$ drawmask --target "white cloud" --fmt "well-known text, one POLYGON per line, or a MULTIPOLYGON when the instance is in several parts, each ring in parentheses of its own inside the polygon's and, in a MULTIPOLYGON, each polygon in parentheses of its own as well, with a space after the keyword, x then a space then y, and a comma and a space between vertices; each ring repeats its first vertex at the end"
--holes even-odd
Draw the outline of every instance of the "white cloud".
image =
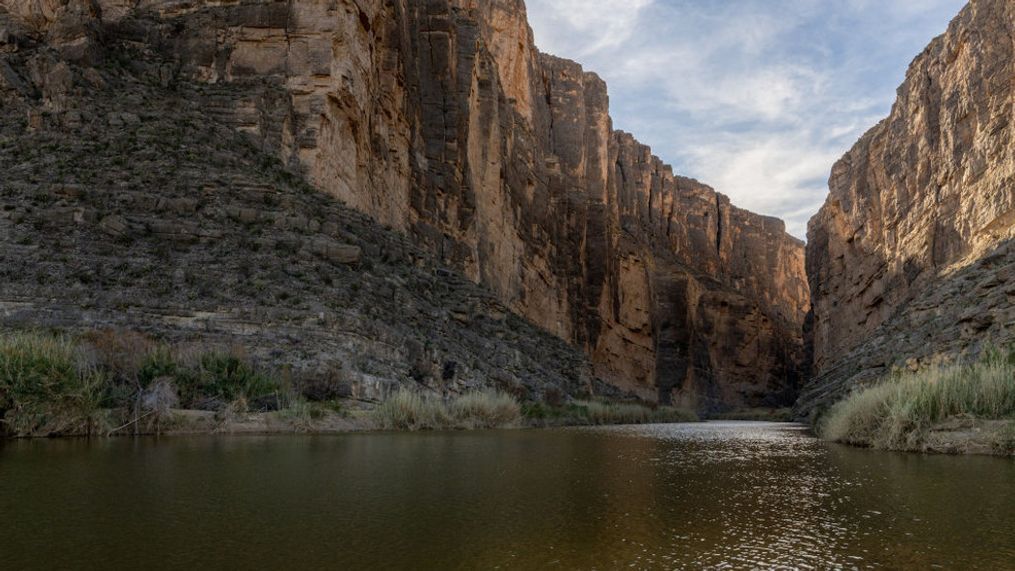
POLYGON ((834 3, 811 0, 528 0, 530 16, 541 49, 577 60, 609 81, 615 125, 633 133, 682 173, 710 184, 746 208, 785 218, 790 232, 804 238, 807 218, 821 205, 827 192, 826 181, 832 165, 862 133, 887 113, 906 66, 960 9, 965 0, 846 0, 834 3))
POLYGON ((707 182, 734 199, 738 206, 760 212, 776 212, 785 219, 789 233, 802 237, 806 230, 806 221, 820 206, 827 191, 824 185, 830 168, 839 155, 838 151, 812 142, 811 137, 797 133, 724 137, 705 145, 697 146, 684 156, 683 164, 692 171, 712 173, 714 177, 707 182))
POLYGON ((538 23, 540 29, 549 32, 541 35, 540 47, 543 51, 564 57, 579 58, 621 45, 627 41, 636 28, 639 18, 644 10, 656 0, 554 0, 531 2, 530 13, 534 13, 533 19, 538 23))

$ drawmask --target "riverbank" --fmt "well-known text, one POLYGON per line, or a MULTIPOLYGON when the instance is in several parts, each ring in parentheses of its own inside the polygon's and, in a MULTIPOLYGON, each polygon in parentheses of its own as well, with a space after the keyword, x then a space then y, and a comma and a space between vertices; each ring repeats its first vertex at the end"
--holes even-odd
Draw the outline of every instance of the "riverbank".
MULTIPOLYGON (((338 412, 320 407, 301 415, 289 410, 266 412, 220 412, 178 409, 169 410, 157 424, 140 419, 116 430, 68 432, 56 434, 20 434, 21 438, 96 436, 100 437, 215 434, 227 435, 312 434, 332 434, 372 432, 462 431, 492 429, 536 429, 561 427, 683 423, 700 422, 697 416, 690 412, 677 409, 654 410, 638 405, 607 403, 575 403, 546 414, 546 405, 528 405, 518 408, 523 412, 515 417, 507 417, 495 422, 488 416, 480 416, 410 421, 396 424, 377 408, 338 412), (616 407, 616 413, 602 412, 616 407), (535 415, 531 411, 537 409, 543 411, 535 415), (590 404, 593 412, 585 412, 590 404)), ((111 416, 118 415, 117 411, 105 411, 111 416)), ((391 400, 400 400, 405 397, 396 397, 391 400)))
MULTIPOLYGON (((535 429, 560 427, 647 424, 694 423, 700 422, 697 416, 687 411, 653 411, 647 407, 639 415, 642 419, 630 417, 634 409, 624 415, 610 418, 591 418, 575 410, 583 405, 574 405, 554 414, 554 418, 520 416, 513 420, 495 424, 478 422, 474 420, 452 421, 440 425, 395 426, 379 418, 372 409, 343 413, 320 409, 306 415, 296 415, 288 410, 268 412, 220 412, 199 410, 173 409, 162 415, 157 423, 141 418, 110 429, 111 422, 96 422, 91 428, 48 433, 6 434, 6 438, 97 437, 217 434, 227 435, 278 434, 333 434, 367 432, 459 431, 493 429, 535 429)), ((101 411, 109 419, 120 418, 120 411, 101 411)))
POLYGON ((782 422, 794 422, 793 411, 791 408, 751 408, 749 409, 738 409, 719 413, 709 414, 705 420, 732 421, 782 422))
POLYGON ((38 332, 11 332, 0 334, 0 435, 13 438, 213 433, 321 433, 375 431, 462 430, 519 427, 633 424, 698 421, 692 411, 637 402, 570 397, 552 389, 543 392, 554 400, 527 400, 490 388, 443 390, 409 382, 380 400, 356 399, 341 378, 295 378, 290 371, 273 371, 248 360, 241 349, 163 345, 137 334, 99 331, 76 337, 38 332))
POLYGON ((837 442, 886 450, 963 454, 1015 455, 1015 347, 1006 351, 989 351, 976 362, 895 374, 870 387, 857 391, 833 407, 818 423, 818 432, 825 439, 837 442))

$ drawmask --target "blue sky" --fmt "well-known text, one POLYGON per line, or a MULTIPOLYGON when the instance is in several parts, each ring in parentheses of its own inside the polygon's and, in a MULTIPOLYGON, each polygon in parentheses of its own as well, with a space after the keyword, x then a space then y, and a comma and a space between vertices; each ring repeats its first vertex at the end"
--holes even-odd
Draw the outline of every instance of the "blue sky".
POLYGON ((807 221, 824 201, 830 168, 864 132, 887 115, 909 64, 964 6, 966 0, 527 0, 530 21, 540 50, 577 61, 609 82, 615 128, 630 131, 681 174, 697 178, 731 197, 736 205, 785 219, 790 233, 804 239, 807 221))

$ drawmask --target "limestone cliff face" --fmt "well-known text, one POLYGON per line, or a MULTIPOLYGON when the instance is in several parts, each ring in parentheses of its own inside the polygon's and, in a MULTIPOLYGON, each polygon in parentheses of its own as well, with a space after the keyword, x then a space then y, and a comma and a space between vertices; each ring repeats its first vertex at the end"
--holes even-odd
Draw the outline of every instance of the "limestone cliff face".
POLYGON ((975 353, 987 342, 1002 343, 1014 338, 1015 254, 1011 241, 1015 236, 1015 128, 1012 124, 1015 104, 1015 4, 1007 0, 973 0, 952 23, 947 33, 933 42, 912 64, 890 116, 865 135, 832 171, 828 201, 810 222, 807 264, 814 309, 813 344, 815 379, 801 402, 804 413, 833 400, 851 387, 878 376, 894 366, 914 367, 975 353))
POLYGON ((743 211, 707 186, 679 176, 630 135, 613 131, 605 82, 575 63, 537 52, 521 0, 224 0, 203 2, 191 0, 40 0, 21 14, 45 31, 69 5, 88 7, 103 43, 156 55, 164 60, 159 80, 168 87, 195 91, 221 120, 249 134, 324 191, 396 229, 494 293, 516 311, 591 354, 600 376, 648 398, 705 408, 788 404, 795 396, 804 354, 800 332, 809 302, 803 263, 803 244, 786 234, 782 222, 743 211))

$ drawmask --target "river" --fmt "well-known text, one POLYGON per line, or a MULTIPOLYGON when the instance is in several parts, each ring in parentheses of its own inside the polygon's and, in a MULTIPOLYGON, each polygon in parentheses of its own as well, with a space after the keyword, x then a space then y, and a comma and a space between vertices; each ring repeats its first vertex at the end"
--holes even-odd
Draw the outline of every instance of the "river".
POLYGON ((727 423, 449 433, 354 434, 331 436, 224 436, 18 441, 0 443, 0 569, 96 569, 189 567, 207 569, 704 569, 807 568, 1015 569, 1015 460, 994 458, 930 456, 876 452, 823 443, 793 424, 727 423))

